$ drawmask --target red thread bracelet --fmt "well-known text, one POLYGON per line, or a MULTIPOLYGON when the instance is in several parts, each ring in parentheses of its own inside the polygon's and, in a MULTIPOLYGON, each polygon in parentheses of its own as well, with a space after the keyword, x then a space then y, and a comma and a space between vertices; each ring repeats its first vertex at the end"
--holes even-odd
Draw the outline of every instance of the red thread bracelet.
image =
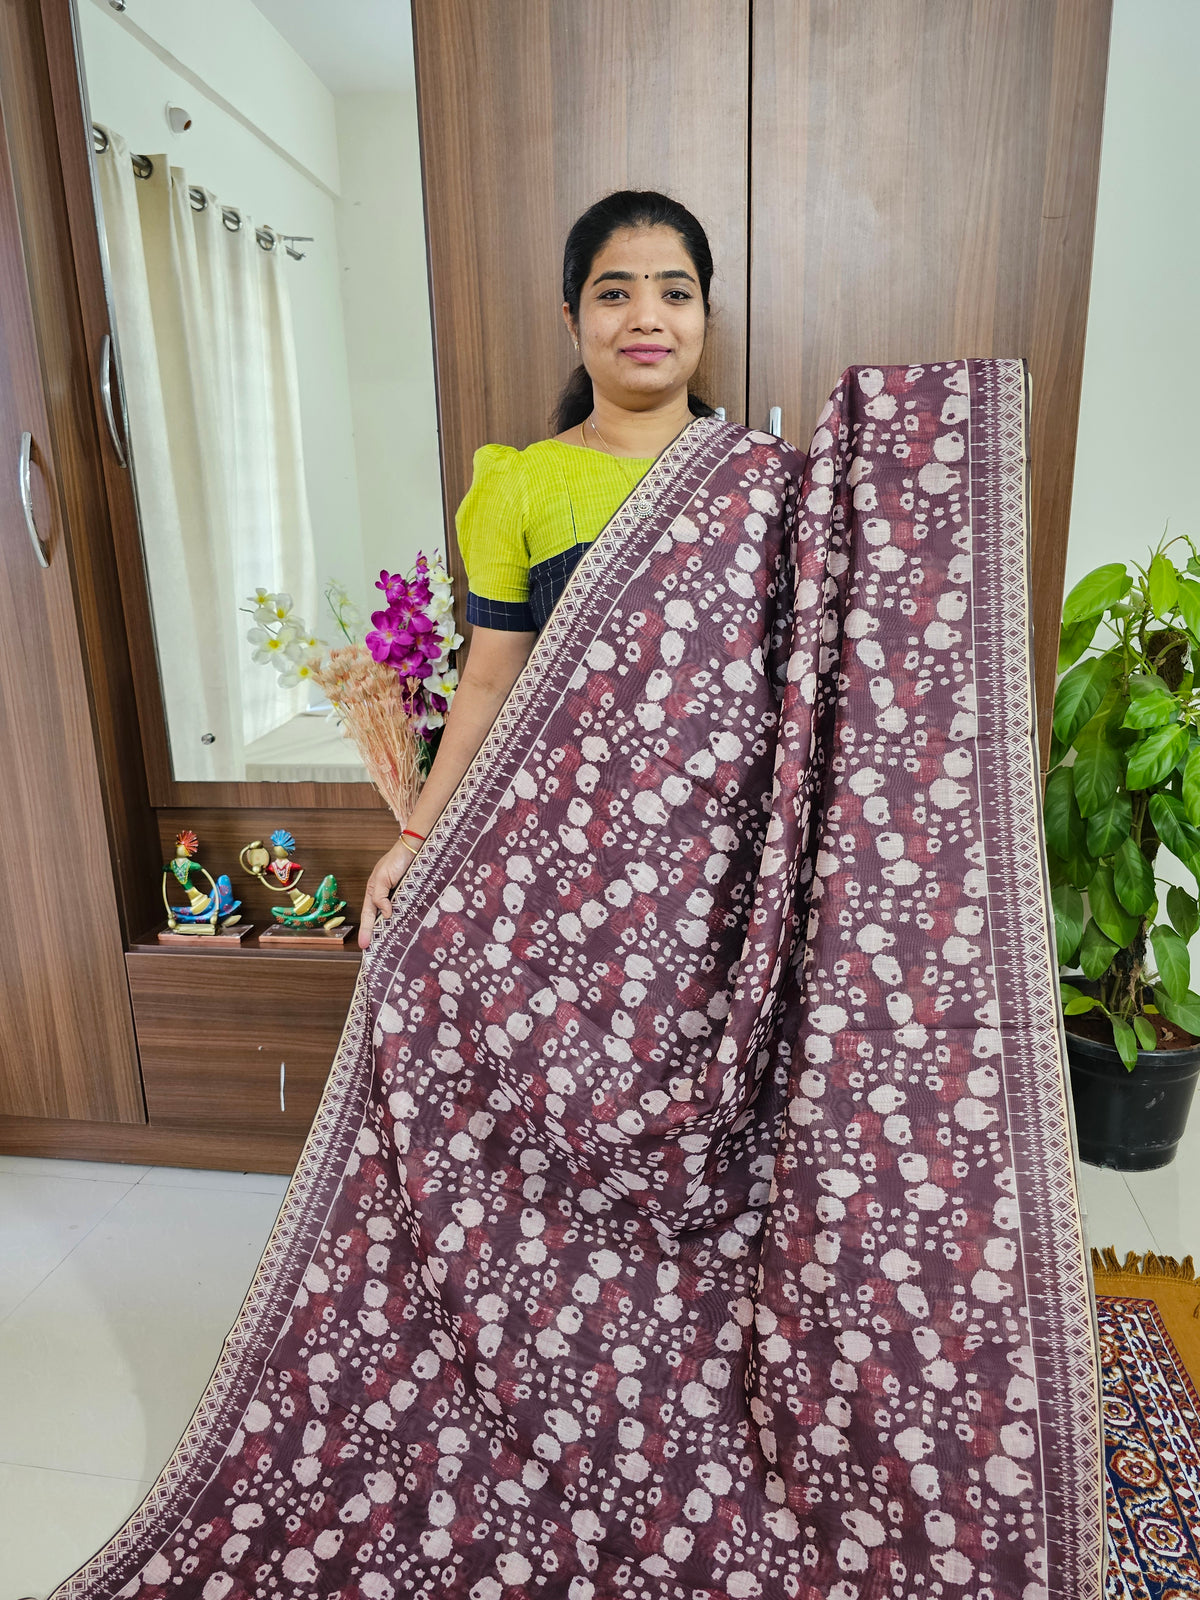
POLYGON ((400 837, 410 836, 424 843, 426 836, 417 833, 415 830, 408 829, 403 829, 400 837))

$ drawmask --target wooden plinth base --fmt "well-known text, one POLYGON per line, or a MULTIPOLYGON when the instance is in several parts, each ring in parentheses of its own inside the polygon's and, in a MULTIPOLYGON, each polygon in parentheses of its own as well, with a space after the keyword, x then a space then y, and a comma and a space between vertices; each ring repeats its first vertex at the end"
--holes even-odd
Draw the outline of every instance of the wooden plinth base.
POLYGON ((184 933, 165 925, 156 931, 156 942, 199 952, 215 952, 228 955, 236 951, 240 944, 253 930, 253 924, 238 924, 228 927, 220 928, 213 934, 198 934, 184 933))
POLYGON ((290 949, 310 948, 337 949, 343 947, 355 930, 355 925, 342 925, 327 932, 316 929, 295 930, 280 924, 272 924, 259 935, 259 949, 285 953, 290 949))

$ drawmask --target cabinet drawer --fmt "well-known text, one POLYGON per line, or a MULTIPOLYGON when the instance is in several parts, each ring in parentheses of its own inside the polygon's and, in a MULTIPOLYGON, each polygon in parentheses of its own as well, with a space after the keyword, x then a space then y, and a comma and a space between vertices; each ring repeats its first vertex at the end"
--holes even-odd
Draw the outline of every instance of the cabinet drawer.
POLYGON ((126 957, 149 1122, 154 1127, 214 1132, 304 1135, 312 1120, 341 1035, 358 971, 357 962, 272 957, 193 956, 172 951, 160 954, 131 952, 126 957))

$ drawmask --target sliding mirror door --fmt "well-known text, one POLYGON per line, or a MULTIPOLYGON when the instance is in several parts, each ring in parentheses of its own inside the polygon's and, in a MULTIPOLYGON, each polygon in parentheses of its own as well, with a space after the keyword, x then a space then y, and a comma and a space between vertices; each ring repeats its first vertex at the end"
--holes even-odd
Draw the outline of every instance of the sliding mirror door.
POLYGON ((418 553, 445 557, 409 5, 405 1, 333 9, 321 0, 221 0, 220 5, 183 6, 163 0, 76 0, 74 26, 110 337, 96 352, 109 469, 131 474, 154 646, 141 652, 157 679, 142 708, 158 703, 160 760, 146 744, 155 803, 376 803, 357 753, 303 673, 303 655, 315 639, 333 643, 375 609, 379 571, 409 571, 418 553))

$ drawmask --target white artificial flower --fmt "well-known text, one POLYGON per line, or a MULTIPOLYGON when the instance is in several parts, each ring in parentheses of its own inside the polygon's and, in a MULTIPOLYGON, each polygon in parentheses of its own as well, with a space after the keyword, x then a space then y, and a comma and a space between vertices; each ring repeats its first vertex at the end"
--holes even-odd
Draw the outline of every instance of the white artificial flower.
POLYGON ((288 670, 281 672, 278 680, 280 687, 289 688, 295 687, 311 679, 312 671, 311 664, 306 660, 295 660, 293 664, 288 670))
POLYGON ((264 604, 270 608, 276 620, 282 622, 290 619, 293 603, 291 595, 283 592, 266 596, 264 604))
POLYGON ((263 641, 259 642, 252 659, 257 663, 262 664, 270 662, 278 663, 289 659, 289 647, 292 642, 291 629, 283 628, 276 636, 268 635, 263 641))

